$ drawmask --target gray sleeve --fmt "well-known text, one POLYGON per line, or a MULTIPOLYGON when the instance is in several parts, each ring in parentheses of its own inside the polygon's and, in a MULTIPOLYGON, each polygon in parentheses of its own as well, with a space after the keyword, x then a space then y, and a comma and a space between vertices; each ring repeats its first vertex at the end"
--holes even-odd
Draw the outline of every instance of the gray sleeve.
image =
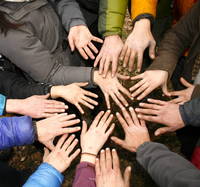
POLYGON ((86 22, 84 17, 78 4, 76 0, 50 0, 54 3, 56 3, 56 8, 59 15, 61 19, 62 23, 65 28, 68 33, 70 29, 70 28, 74 26, 81 25, 86 25, 86 22))
POLYGON ((186 126, 190 125, 198 127, 200 127, 200 98, 195 98, 197 99, 194 99, 188 102, 183 105, 180 105, 179 108, 180 113, 183 121, 186 126))
POLYGON ((186 160, 182 157, 177 154, 170 151, 167 147, 162 144, 150 142, 147 142, 140 146, 137 151, 137 160, 148 172, 154 181, 161 187, 196 187, 200 186, 200 171, 193 166, 190 162, 186 160))
POLYGON ((6 36, 0 35, 0 53, 8 58, 17 66, 25 72, 30 76, 36 81, 45 83, 60 84, 64 85, 69 84, 75 82, 87 82, 92 83, 92 67, 83 67, 63 66, 63 62, 59 62, 59 60, 69 60, 67 59, 61 59, 57 60, 50 52, 45 46, 43 46, 42 42, 29 31, 26 32, 21 30, 16 30, 14 31, 9 31, 6 36), (15 46, 13 46, 13 40, 14 42, 15 46))

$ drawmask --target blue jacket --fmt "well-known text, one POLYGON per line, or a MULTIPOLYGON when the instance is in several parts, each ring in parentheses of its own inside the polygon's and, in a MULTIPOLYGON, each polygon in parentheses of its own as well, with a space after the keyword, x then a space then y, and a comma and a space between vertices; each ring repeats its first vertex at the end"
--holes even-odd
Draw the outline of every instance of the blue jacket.
POLYGON ((64 178, 62 174, 57 170, 53 167, 47 163, 42 163, 34 173, 29 177, 27 181, 23 186, 24 187, 60 187, 64 178))
POLYGON ((32 120, 30 117, 26 116, 21 116, 23 117, 10 117, 0 118, 0 150, 3 149, 9 148, 10 147, 24 145, 33 143, 35 139, 35 130, 33 127, 32 120))
POLYGON ((6 99, 6 97, 4 95, 0 94, 0 115, 3 115, 5 107, 6 99))

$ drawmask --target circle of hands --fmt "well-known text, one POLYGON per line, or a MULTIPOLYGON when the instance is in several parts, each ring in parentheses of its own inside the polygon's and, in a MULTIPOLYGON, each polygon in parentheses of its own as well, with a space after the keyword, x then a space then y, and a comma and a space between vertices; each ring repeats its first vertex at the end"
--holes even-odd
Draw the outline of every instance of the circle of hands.
MULTIPOLYGON (((135 152, 142 144, 150 142, 150 136, 145 121, 160 123, 166 125, 154 131, 156 136, 169 132, 173 132, 185 126, 179 114, 179 105, 191 99, 194 86, 181 77, 180 81, 187 88, 181 91, 169 92, 167 88, 168 72, 157 70, 148 70, 133 77, 117 74, 118 59, 124 61, 123 66, 128 68, 129 71, 133 71, 135 58, 137 58, 137 67, 138 73, 141 69, 144 50, 149 46, 149 56, 153 59, 155 56, 155 42, 150 32, 138 32, 134 29, 124 45, 120 37, 115 36, 106 37, 104 41, 92 35, 86 26, 75 26, 70 31, 68 38, 71 50, 77 49, 84 59, 95 59, 94 66, 99 66, 99 71, 94 70, 93 75, 93 80, 95 84, 99 86, 104 95, 108 111, 100 111, 89 127, 85 121, 82 122, 82 127, 80 127, 80 120, 76 118, 76 115, 72 114, 63 113, 68 107, 62 102, 47 99, 50 95, 42 96, 34 96, 23 101, 23 106, 33 106, 31 112, 27 113, 27 109, 20 113, 37 118, 49 117, 46 119, 36 122, 36 127, 38 134, 38 140, 46 146, 43 161, 50 164, 61 172, 65 171, 81 151, 83 160, 89 160, 95 164, 96 176, 96 183, 97 187, 108 187, 112 186, 121 187, 130 187, 131 166, 127 167, 122 175, 119 162, 119 158, 115 149, 111 150, 108 148, 105 150, 100 150, 109 138, 114 142, 123 148, 131 152, 135 152), (147 103, 140 103, 138 108, 128 107, 129 103, 126 99, 135 100, 141 100, 158 87, 161 87, 163 92, 167 96, 174 96, 178 97, 167 102, 148 98, 147 103), (111 135, 115 127, 115 123, 112 123, 114 116, 111 112, 110 97, 118 105, 121 111, 116 113, 116 116, 123 129, 126 137, 123 139, 111 135), (128 81, 133 80, 138 82, 129 88, 125 88, 119 81, 124 80, 128 81), (74 133, 81 130, 80 143, 81 149, 76 147, 79 140, 75 138, 74 133), (104 43, 99 52, 92 42, 104 43), (139 43, 136 39, 142 37, 148 42, 139 43), (38 106, 42 106, 35 115, 32 110, 38 106), (56 145, 53 142, 56 136, 61 136, 56 145), (99 159, 96 157, 100 151, 99 159)), ((89 83, 74 83, 66 86, 53 86, 51 90, 51 97, 54 99, 61 97, 70 103, 75 105, 80 112, 84 114, 83 106, 93 109, 99 104, 95 99, 99 96, 84 89, 89 83)))

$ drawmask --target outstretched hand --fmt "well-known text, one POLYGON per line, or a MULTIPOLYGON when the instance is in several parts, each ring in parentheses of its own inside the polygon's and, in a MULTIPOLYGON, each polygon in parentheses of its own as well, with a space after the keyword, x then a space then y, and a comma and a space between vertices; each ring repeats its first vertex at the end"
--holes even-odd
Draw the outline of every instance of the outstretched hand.
POLYGON ((184 127, 185 126, 179 111, 179 105, 177 104, 169 103, 169 102, 152 99, 148 99, 148 102, 150 103, 140 103, 140 107, 142 108, 136 108, 136 111, 138 114, 139 119, 153 122, 166 125, 166 127, 163 127, 156 130, 155 133, 156 136, 167 133, 168 132, 173 132, 184 127))

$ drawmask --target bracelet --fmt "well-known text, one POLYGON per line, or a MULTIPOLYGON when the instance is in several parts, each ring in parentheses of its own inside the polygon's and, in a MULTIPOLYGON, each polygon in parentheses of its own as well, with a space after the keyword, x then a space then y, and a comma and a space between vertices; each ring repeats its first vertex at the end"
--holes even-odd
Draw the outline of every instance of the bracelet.
POLYGON ((85 155, 83 154, 92 156, 96 157, 97 155, 92 153, 82 152, 81 155, 85 155))

